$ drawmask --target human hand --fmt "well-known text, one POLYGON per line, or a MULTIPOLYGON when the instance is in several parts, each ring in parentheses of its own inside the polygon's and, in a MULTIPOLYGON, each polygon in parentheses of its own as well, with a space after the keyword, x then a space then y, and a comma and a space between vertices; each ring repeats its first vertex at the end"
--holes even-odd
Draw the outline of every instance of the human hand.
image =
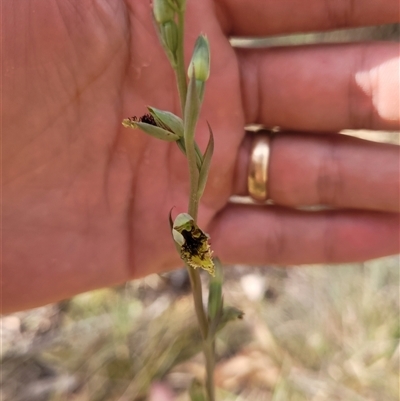
MULTIPOLYGON (((26 308, 72 296, 80 292, 180 266, 169 230, 168 214, 173 205, 177 213, 187 209, 188 180, 186 161, 174 144, 167 144, 122 127, 122 118, 143 114, 146 104, 179 113, 179 102, 172 71, 155 34, 148 1, 12 1, 5 2, 3 84, 3 236, 3 311, 26 308)), ((398 45, 393 43, 362 44, 262 50, 231 49, 227 36, 270 35, 395 22, 398 3, 392 0, 355 3, 350 11, 332 3, 331 8, 321 8, 320 2, 310 0, 306 11, 295 14, 290 0, 268 5, 260 1, 189 2, 187 14, 187 57, 199 32, 207 33, 211 46, 211 72, 197 137, 201 147, 207 142, 206 117, 215 132, 216 147, 208 185, 200 208, 199 225, 211 234, 213 248, 225 263, 280 264, 357 261, 398 252, 399 159, 398 146, 370 143, 336 134, 343 129, 399 130, 399 66, 398 45), (278 136, 272 141, 269 180, 269 197, 282 207, 252 207, 229 204, 230 195, 244 194, 249 146, 243 128, 248 122, 281 127, 289 132, 278 136), (323 203, 338 210, 307 213, 293 209, 297 206, 323 203)))

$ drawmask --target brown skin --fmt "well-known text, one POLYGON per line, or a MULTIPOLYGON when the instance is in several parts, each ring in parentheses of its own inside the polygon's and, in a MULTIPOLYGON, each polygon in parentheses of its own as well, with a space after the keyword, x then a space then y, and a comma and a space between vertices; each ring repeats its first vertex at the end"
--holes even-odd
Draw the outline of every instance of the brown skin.
MULTIPOLYGON (((3 5, 3 62, 2 241, 2 312, 28 308, 70 297, 76 293, 179 267, 180 263, 169 233, 168 212, 173 205, 176 213, 187 210, 188 180, 186 161, 174 144, 159 142, 140 132, 122 128, 121 119, 145 112, 146 104, 180 113, 173 75, 155 34, 148 1, 4 0, 3 5)), ((339 2, 325 2, 331 7, 320 7, 321 1, 309 0, 308 12, 301 16, 292 11, 296 1, 188 1, 186 54, 189 55, 198 32, 207 33, 212 49, 212 70, 197 138, 202 148, 207 140, 206 117, 216 135, 216 148, 208 186, 200 208, 200 225, 211 234, 215 251, 225 262, 293 264, 363 260, 398 252, 399 194, 398 147, 339 137, 335 132, 344 128, 399 129, 399 63, 397 43, 256 51, 232 50, 226 35, 262 35, 390 22, 398 17, 398 0, 356 0, 351 10, 335 8, 339 2), (247 207, 228 204, 229 195, 244 193, 249 143, 244 140, 244 124, 253 122, 286 127, 292 131, 273 141, 270 174, 270 196, 286 207, 323 202, 340 208, 336 211, 311 214, 286 208, 247 207), (307 134, 303 131, 328 131, 332 134, 307 134)))

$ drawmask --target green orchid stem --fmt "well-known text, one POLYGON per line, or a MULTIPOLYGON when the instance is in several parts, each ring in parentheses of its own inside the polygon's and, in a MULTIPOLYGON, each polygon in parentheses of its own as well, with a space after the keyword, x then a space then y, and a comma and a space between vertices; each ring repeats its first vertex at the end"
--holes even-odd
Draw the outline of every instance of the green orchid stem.
POLYGON ((188 273, 190 278, 196 314, 203 341, 203 351, 206 363, 206 389, 208 401, 215 401, 214 366, 215 368, 215 338, 209 335, 209 324, 203 305, 202 288, 199 271, 187 266, 188 273))
POLYGON ((185 105, 187 90, 187 84, 185 68, 184 63, 184 12, 180 12, 178 15, 178 36, 177 59, 177 65, 175 69, 176 78, 177 82, 181 106, 181 111, 183 117, 184 114, 185 105))
MULTIPOLYGON (((203 340, 203 350, 206 362, 206 389, 208 397, 208 401, 215 401, 214 371, 215 359, 215 339, 209 335, 209 322, 203 306, 202 292, 202 288, 199 271, 187 266, 192 288, 195 309, 199 325, 203 340)), ((194 142, 190 141, 191 142, 186 144, 186 152, 189 166, 190 176, 190 184, 189 213, 193 218, 195 222, 197 221, 198 209, 200 200, 198 195, 199 177, 199 173, 196 162, 196 154, 194 142)), ((194 138, 190 134, 189 137, 194 138)))
MULTIPOLYGON (((206 371, 207 375, 206 382, 206 388, 208 401, 215 401, 214 371, 215 359, 215 339, 209 335, 209 322, 203 305, 202 286, 199 271, 187 266, 187 270, 190 278, 196 315, 203 340, 203 350, 206 362, 206 371)), ((186 155, 188 160, 190 176, 190 195, 188 208, 188 212, 193 218, 195 222, 197 221, 198 209, 200 200, 198 196, 199 171, 203 158, 202 154, 194 140, 190 143, 186 143, 186 155)), ((180 100, 182 116, 184 116, 187 93, 187 86, 186 73, 184 63, 184 12, 178 13, 178 37, 177 64, 175 70, 176 77, 180 100)))
POLYGON ((208 321, 203 306, 202 289, 199 271, 194 269, 187 265, 187 268, 191 284, 193 294, 195 309, 199 325, 203 340, 204 342, 207 338, 208 334, 208 321))
POLYGON ((206 380, 206 388, 207 394, 209 401, 215 401, 215 389, 214 378, 215 356, 215 340, 208 337, 204 344, 204 351, 206 362, 206 373, 207 371, 206 380))

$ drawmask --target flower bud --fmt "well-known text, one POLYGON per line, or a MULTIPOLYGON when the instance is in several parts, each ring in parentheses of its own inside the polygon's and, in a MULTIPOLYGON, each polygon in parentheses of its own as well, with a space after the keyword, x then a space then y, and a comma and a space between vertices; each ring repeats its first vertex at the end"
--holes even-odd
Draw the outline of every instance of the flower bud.
POLYGON ((153 0, 153 11, 154 17, 157 23, 160 24, 170 21, 174 19, 175 12, 174 11, 169 4, 167 0, 153 0))
POLYGON ((171 53, 175 56, 178 46, 178 29, 175 22, 173 21, 167 21, 161 25, 160 31, 162 38, 164 41, 166 46, 171 53))
POLYGON ((179 141, 180 137, 171 131, 166 129, 163 127, 158 125, 154 118, 151 114, 146 114, 141 117, 137 118, 136 116, 126 119, 122 120, 122 125, 127 128, 131 128, 134 129, 139 128, 146 133, 158 139, 170 142, 175 141, 179 141))
POLYGON ((205 35, 200 35, 197 39, 195 45, 191 61, 189 65, 188 74, 189 78, 193 78, 193 74, 196 80, 204 82, 208 79, 210 72, 210 56, 209 43, 205 35))
POLYGON ((172 132, 180 137, 183 137, 183 133, 184 129, 183 126, 183 122, 181 118, 170 112, 158 109, 157 108, 148 106, 148 110, 150 114, 154 119, 157 125, 168 130, 172 132))

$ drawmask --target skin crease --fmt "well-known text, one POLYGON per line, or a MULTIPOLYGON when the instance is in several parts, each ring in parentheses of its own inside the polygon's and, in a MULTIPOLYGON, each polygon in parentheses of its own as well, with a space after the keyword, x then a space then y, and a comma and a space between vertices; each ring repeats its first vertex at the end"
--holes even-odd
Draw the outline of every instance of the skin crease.
MULTIPOLYGON (((176 214, 187 210, 188 178, 186 162, 176 145, 155 140, 138 131, 123 129, 122 118, 144 114, 146 104, 180 114, 173 73, 155 35, 148 1, 74 1, 8 0, 4 2, 3 69, 2 214, 2 313, 29 308, 69 297, 81 292, 181 266, 169 233, 168 215, 172 206, 176 214)), ((197 135, 200 147, 204 148, 208 138, 205 119, 209 121, 215 134, 215 152, 208 185, 200 207, 199 225, 211 234, 214 251, 227 263, 263 263, 292 264, 365 260, 398 252, 398 148, 391 145, 376 145, 357 140, 337 140, 336 131, 347 128, 400 129, 395 87, 398 88, 398 44, 382 44, 307 48, 305 57, 300 50, 281 49, 258 52, 232 49, 225 35, 288 33, 289 27, 257 23, 254 27, 247 18, 256 18, 241 8, 240 2, 188 1, 185 54, 189 57, 197 34, 205 31, 211 43, 211 72, 197 135), (230 195, 245 192, 246 142, 242 144, 245 124, 254 122, 284 126, 292 132, 274 141, 271 157, 271 198, 277 197, 282 205, 312 204, 322 199, 344 210, 310 214, 286 208, 251 208, 227 204, 230 195), (311 134, 296 134, 296 130, 315 132, 311 134), (320 130, 331 134, 316 135, 320 130)), ((369 0, 367 9, 345 19, 349 25, 392 22, 396 3, 369 0)), ((345 10, 324 11, 313 5, 319 24, 303 16, 291 22, 298 30, 334 28, 343 18, 333 23, 331 16, 346 14, 345 10)), ((286 12, 293 18, 292 1, 286 0, 286 10, 271 3, 258 14, 266 19, 286 12)), ((252 0, 256 9, 263 2, 252 0)))

